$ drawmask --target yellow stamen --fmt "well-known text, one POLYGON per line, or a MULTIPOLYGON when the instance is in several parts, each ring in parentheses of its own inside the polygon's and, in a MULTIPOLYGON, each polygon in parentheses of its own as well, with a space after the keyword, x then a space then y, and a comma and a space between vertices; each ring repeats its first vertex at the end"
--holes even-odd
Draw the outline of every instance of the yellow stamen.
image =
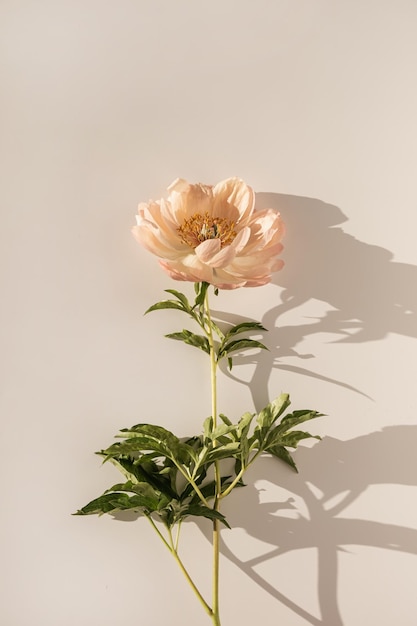
POLYGON ((183 224, 177 229, 179 233, 182 242, 195 249, 201 243, 209 239, 219 239, 222 247, 230 244, 236 236, 234 229, 235 224, 225 218, 219 217, 211 217, 207 211, 204 215, 196 213, 189 218, 184 220, 183 224))

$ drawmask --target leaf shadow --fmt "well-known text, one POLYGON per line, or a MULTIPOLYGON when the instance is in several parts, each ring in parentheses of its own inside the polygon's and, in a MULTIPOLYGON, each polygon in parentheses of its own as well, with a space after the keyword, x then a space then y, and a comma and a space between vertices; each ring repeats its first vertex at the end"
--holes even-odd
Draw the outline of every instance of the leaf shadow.
MULTIPOLYGON (((232 528, 240 528, 249 536, 270 544, 268 552, 250 559, 240 558, 228 545, 228 530, 222 530, 222 554, 269 594, 313 626, 344 626, 338 603, 338 555, 349 546, 367 546, 417 555, 417 529, 364 519, 356 519, 342 514, 369 488, 376 485, 400 485, 417 486, 417 462, 414 443, 417 436, 417 426, 402 425, 386 427, 379 431, 347 441, 327 437, 311 448, 301 447, 293 454, 302 473, 296 474, 278 460, 265 456, 248 473, 249 484, 243 489, 236 490, 224 503, 223 510, 232 528), (292 551, 314 547, 317 552, 317 589, 320 617, 314 615, 279 591, 276 586, 257 572, 256 568, 270 560, 292 551), (266 478, 275 487, 282 488, 282 498, 278 501, 260 502, 263 490, 255 487, 255 483, 266 478), (401 458, 394 463, 387 462, 395 449, 401 449, 401 458)), ((208 525, 197 523, 209 542, 211 538, 208 525)))

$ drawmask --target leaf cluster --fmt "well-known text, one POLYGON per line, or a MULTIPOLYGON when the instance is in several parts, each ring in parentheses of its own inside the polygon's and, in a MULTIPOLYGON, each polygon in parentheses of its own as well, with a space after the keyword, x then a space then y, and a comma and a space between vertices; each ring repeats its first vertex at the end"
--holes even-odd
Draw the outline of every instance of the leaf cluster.
POLYGON ((174 309, 186 314, 198 324, 203 331, 204 335, 195 333, 187 329, 168 334, 165 337, 183 342, 200 349, 210 355, 209 335, 215 334, 218 339, 216 347, 216 363, 227 357, 229 369, 232 369, 232 353, 248 349, 267 349, 261 341, 241 336, 249 332, 262 332, 267 330, 259 322, 249 321, 238 324, 223 332, 210 316, 205 306, 205 301, 209 284, 204 282, 195 284, 196 297, 192 305, 184 294, 174 289, 166 289, 166 293, 171 294, 174 298, 158 302, 147 309, 146 314, 152 311, 167 309, 174 309))
POLYGON ((202 516, 212 520, 217 518, 227 525, 224 516, 210 507, 208 501, 214 494, 214 481, 201 486, 206 477, 210 462, 199 458, 202 446, 201 437, 193 437, 182 441, 171 432, 160 426, 148 424, 140 424, 124 429, 117 436, 124 439, 97 453, 102 456, 105 462, 109 461, 117 467, 126 478, 126 482, 114 485, 102 495, 78 511, 77 515, 112 513, 122 510, 132 510, 142 515, 158 517, 168 528, 189 516, 202 516))
POLYGON ((297 425, 322 415, 315 411, 305 410, 284 414, 290 403, 289 394, 281 394, 277 399, 270 403, 258 414, 246 412, 235 425, 224 415, 220 415, 222 423, 214 429, 212 417, 208 417, 203 424, 203 434, 185 439, 180 439, 171 432, 160 426, 149 424, 140 424, 122 430, 117 437, 123 439, 97 453, 106 461, 112 462, 125 477, 125 482, 116 484, 78 511, 76 515, 102 514, 125 510, 132 510, 142 515, 159 519, 168 528, 190 516, 202 516, 211 520, 217 519, 227 526, 226 518, 209 503, 216 494, 216 482, 210 479, 209 469, 221 459, 232 459, 234 463, 234 474, 221 477, 219 498, 225 497, 236 487, 243 485, 242 475, 260 454, 268 453, 282 460, 296 470, 296 465, 287 448, 296 448, 300 441, 314 436, 307 432, 294 429, 297 425))

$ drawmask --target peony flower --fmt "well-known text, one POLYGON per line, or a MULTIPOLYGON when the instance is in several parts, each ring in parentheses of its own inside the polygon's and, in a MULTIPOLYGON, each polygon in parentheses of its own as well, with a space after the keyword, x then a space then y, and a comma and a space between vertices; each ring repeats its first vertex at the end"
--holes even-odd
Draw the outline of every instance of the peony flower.
POLYGON ((260 210, 254 209, 254 191, 239 178, 229 178, 213 187, 201 184, 191 184, 179 178, 170 185, 168 198, 139 204, 136 226, 132 230, 135 237, 143 246, 158 257, 161 266, 173 279, 196 282, 206 282, 222 289, 259 286, 271 281, 271 273, 282 268, 284 262, 276 257, 282 250, 281 239, 284 233, 284 226, 279 214, 272 209, 260 210))

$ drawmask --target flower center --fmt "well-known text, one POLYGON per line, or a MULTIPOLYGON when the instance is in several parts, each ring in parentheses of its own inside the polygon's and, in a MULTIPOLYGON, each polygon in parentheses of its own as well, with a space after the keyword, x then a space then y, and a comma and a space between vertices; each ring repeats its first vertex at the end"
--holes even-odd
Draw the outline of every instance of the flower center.
POLYGON ((225 218, 217 217, 210 217, 207 211, 204 215, 196 213, 189 218, 184 220, 183 224, 177 229, 182 242, 195 249, 201 243, 209 239, 219 239, 222 247, 230 244, 236 236, 234 229, 235 224, 225 218))

